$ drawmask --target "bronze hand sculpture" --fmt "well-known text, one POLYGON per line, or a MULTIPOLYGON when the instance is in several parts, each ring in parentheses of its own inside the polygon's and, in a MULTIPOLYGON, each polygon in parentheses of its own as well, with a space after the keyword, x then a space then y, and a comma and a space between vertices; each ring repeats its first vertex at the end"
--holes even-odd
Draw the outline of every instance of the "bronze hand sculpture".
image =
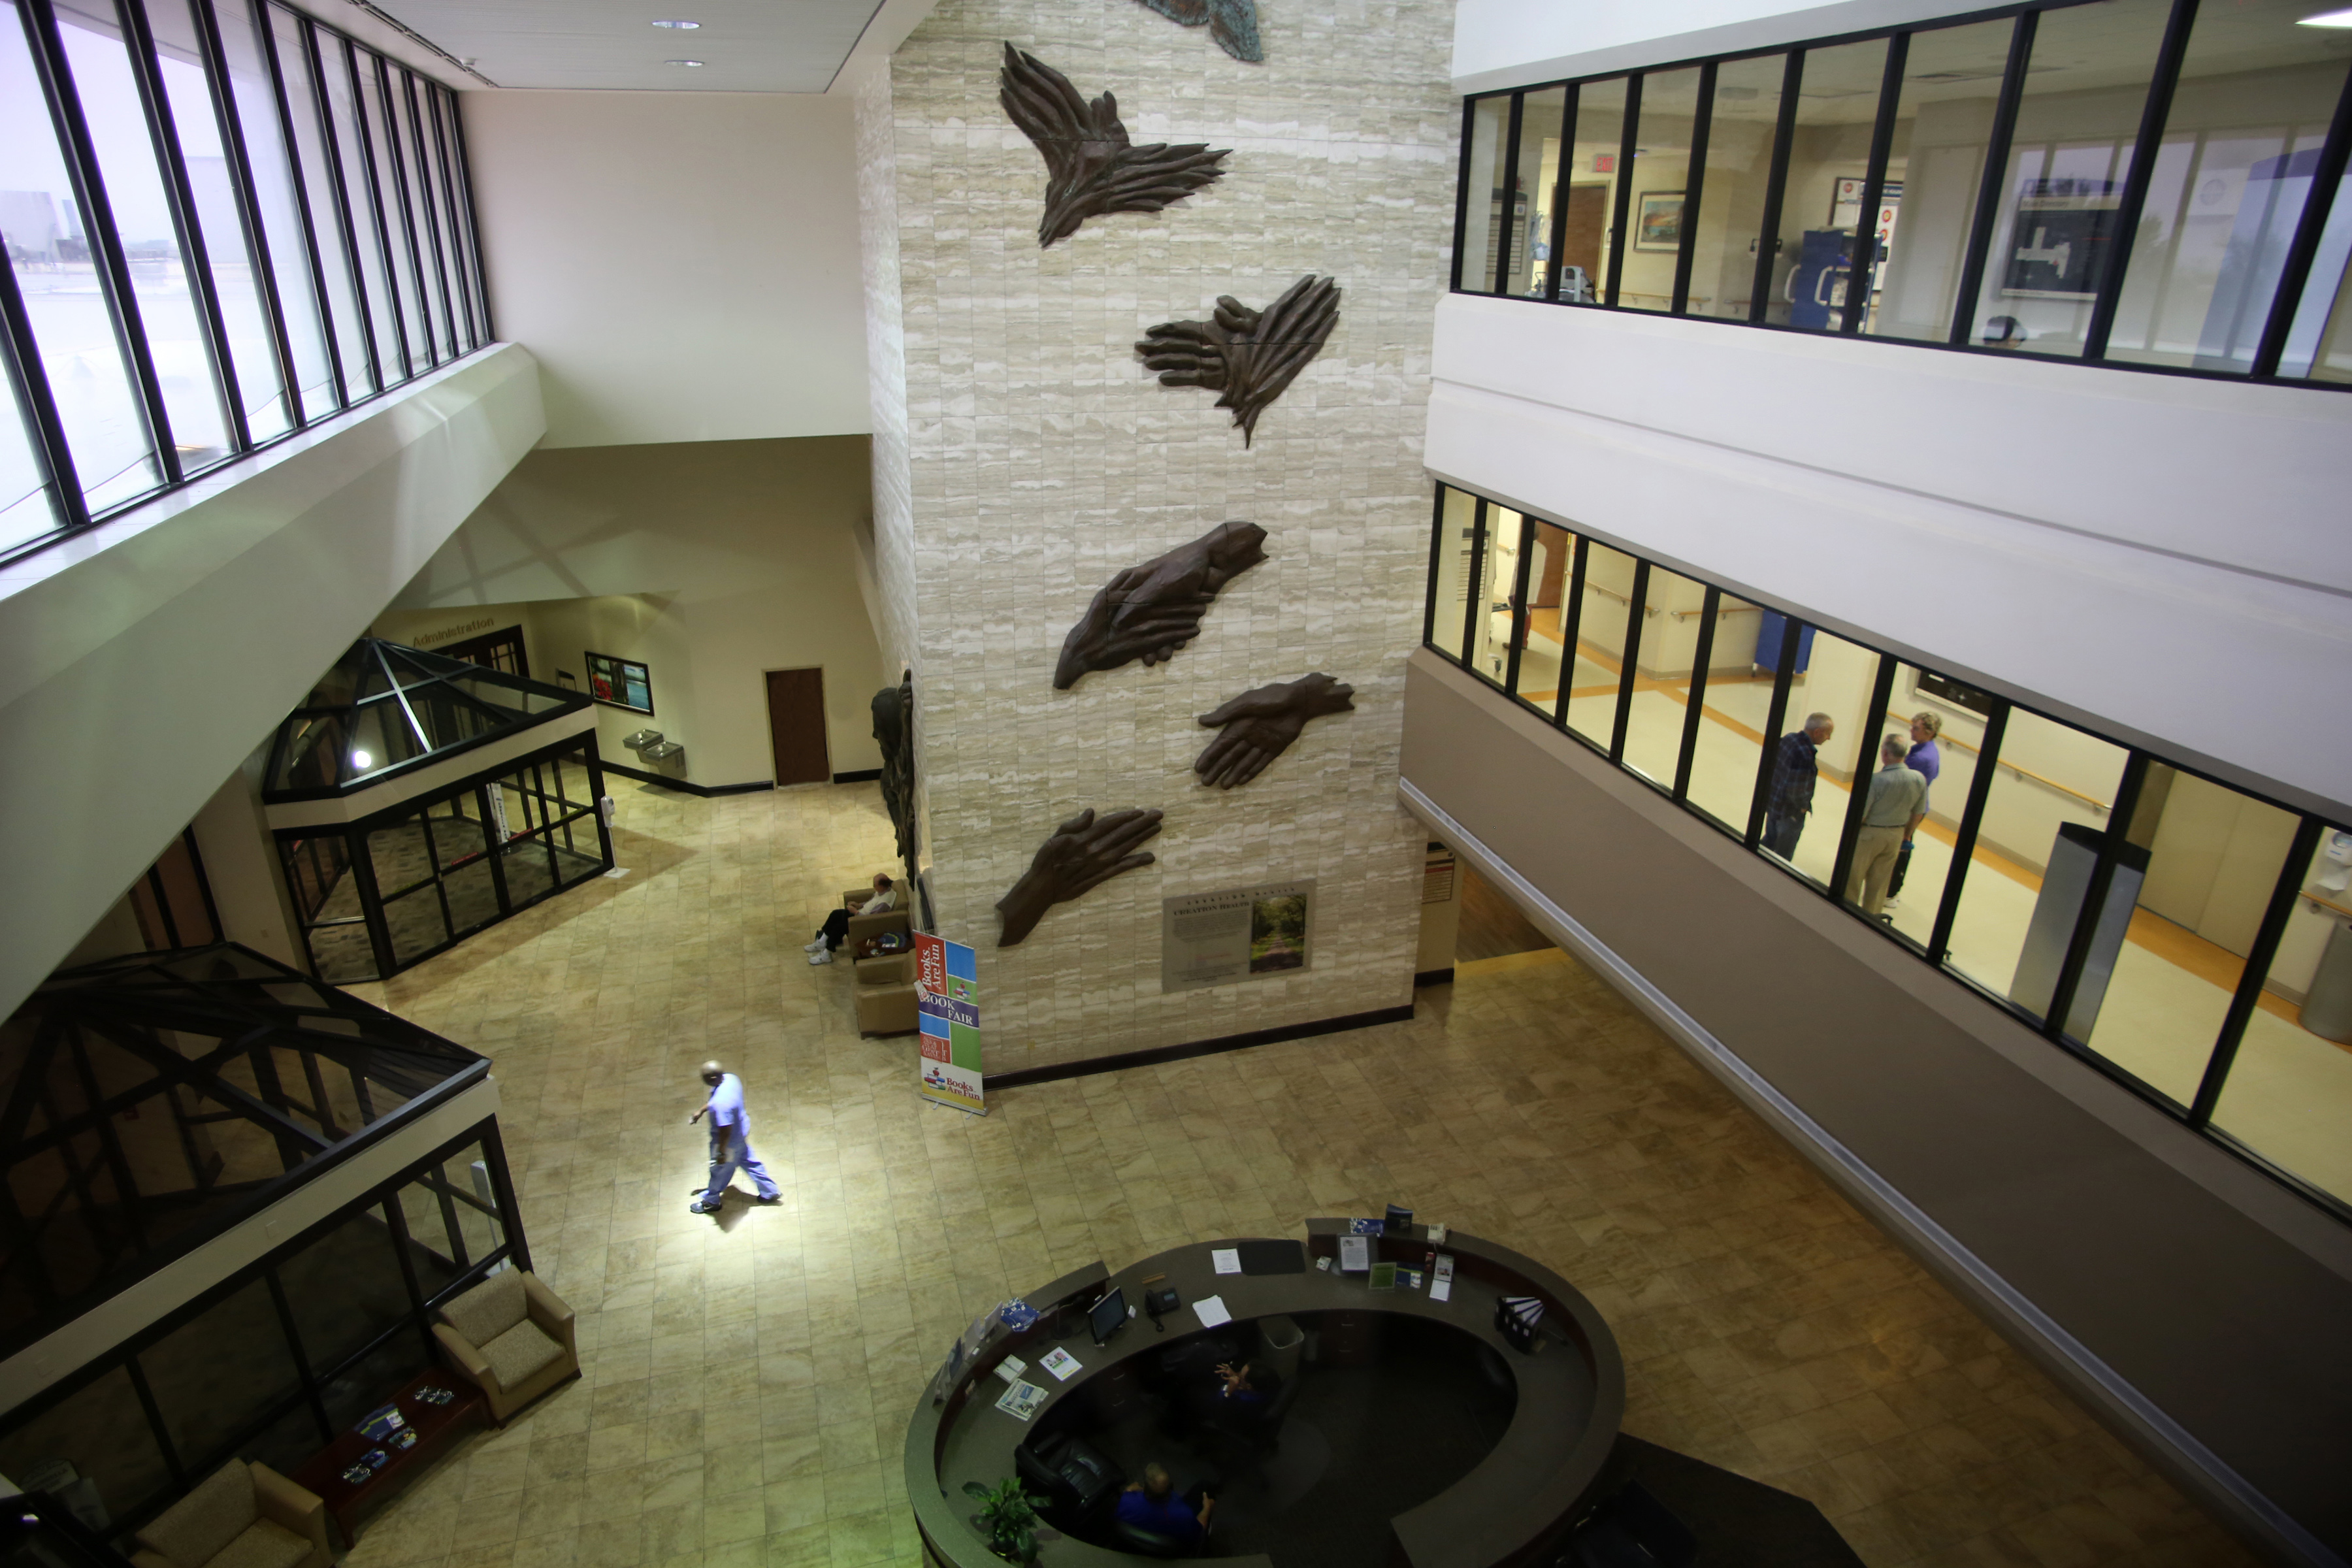
POLYGON ((1202 784, 1228 789, 1249 782, 1295 741, 1309 719, 1352 710, 1352 688, 1318 671, 1292 682, 1269 684, 1248 691, 1198 719, 1202 725, 1221 730, 1192 764, 1202 784))
POLYGON ((1154 855, 1135 850, 1137 846, 1160 832, 1161 810, 1127 809, 1100 817, 1090 808, 1065 822, 1039 847, 1027 871, 996 906, 1003 921, 998 947, 1020 944, 1052 904, 1076 900, 1099 884, 1120 873, 1153 863, 1154 855))
POLYGON ((1087 218, 1124 212, 1155 213, 1219 179, 1229 150, 1210 150, 1205 143, 1134 145, 1119 119, 1115 97, 1109 91, 1087 101, 1066 76, 1006 42, 1000 79, 1000 102, 1010 119, 1035 144, 1049 169, 1045 210, 1038 229, 1041 249, 1075 233, 1087 218))
POLYGON ((1192 542, 1142 564, 1119 571, 1093 598, 1085 616, 1066 637, 1052 684, 1058 689, 1069 689, 1088 671, 1108 670, 1139 658, 1147 666, 1164 661, 1198 635, 1200 621, 1217 594, 1233 578, 1266 558, 1262 548, 1266 531, 1247 521, 1228 521, 1192 542))
POLYGON ((1230 409, 1250 446, 1258 417, 1289 385, 1323 347, 1336 325, 1340 290, 1334 279, 1306 275, 1261 312, 1230 297, 1219 297, 1212 321, 1171 321, 1151 327, 1135 350, 1165 386, 1196 386, 1221 392, 1215 406, 1230 409))

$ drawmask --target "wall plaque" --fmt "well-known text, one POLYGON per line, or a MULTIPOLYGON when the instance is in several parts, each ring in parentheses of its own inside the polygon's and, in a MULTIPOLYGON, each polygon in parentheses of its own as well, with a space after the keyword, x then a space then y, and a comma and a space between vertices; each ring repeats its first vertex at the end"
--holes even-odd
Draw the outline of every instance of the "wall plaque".
POLYGON ((1171 897, 1163 900, 1162 993, 1199 989, 1303 972, 1311 967, 1311 933, 1315 880, 1310 879, 1248 889, 1171 897))

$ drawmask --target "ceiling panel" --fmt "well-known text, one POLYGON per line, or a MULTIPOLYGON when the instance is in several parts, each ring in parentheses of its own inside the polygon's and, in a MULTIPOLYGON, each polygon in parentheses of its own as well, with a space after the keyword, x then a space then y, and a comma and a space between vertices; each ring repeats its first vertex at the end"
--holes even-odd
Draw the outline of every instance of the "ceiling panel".
POLYGON ((376 9, 395 17, 502 88, 824 92, 877 8, 875 0, 376 0, 376 9), (698 20, 697 30, 672 30, 654 26, 656 19, 698 20), (674 59, 700 60, 699 68, 666 64, 674 59))

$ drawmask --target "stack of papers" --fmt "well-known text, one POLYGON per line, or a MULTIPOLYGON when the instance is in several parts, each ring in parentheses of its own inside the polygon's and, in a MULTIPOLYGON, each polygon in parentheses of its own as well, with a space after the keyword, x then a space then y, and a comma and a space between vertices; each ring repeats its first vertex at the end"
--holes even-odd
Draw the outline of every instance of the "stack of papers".
POLYGON ((1236 1274, 1242 1272, 1238 1248, 1213 1248, 1212 1254, 1214 1272, 1219 1275, 1236 1274))
POLYGON ((1041 1358, 1041 1364, 1060 1381, 1065 1381, 1082 1369, 1082 1364, 1065 1349, 1056 1348, 1041 1358))
POLYGON ((1433 1275, 1429 1291, 1430 1299, 1434 1301, 1449 1301, 1454 1269, 1454 1258, 1449 1254, 1437 1254, 1433 1275))
POLYGON ((1036 1385, 1016 1379, 996 1402, 996 1407, 1024 1422, 1028 1421, 1047 1398, 1046 1391, 1036 1385))
POLYGON ((1233 1321, 1232 1316, 1218 1295, 1199 1299, 1192 1305, 1203 1327, 1213 1327, 1233 1321))

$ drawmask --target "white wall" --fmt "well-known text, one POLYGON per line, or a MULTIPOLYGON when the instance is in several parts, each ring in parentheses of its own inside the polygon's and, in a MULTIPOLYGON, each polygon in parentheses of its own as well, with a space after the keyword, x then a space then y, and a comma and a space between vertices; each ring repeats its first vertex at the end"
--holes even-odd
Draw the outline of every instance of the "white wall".
POLYGON ((1452 71, 1456 92, 1472 93, 1811 39, 1980 10, 1968 0, 1832 0, 1793 5, 1769 0, 1457 0, 1452 71))
POLYGON ((2352 400, 2334 392, 2258 387, 1656 318, 1450 296, 1439 307, 1427 462, 1437 476, 1597 534, 1748 595, 1815 614, 1827 624, 1949 674, 1978 680, 2267 793, 2339 815, 2352 796, 2352 733, 2313 714, 2314 683, 2352 666, 2352 532, 2343 526, 2343 497, 2352 489, 2352 400))
POLYGON ((14 1009, 211 799, 227 777, 543 432, 537 368, 528 353, 509 345, 480 354, 0 571, 0 732, 14 738, 0 752, 0 864, 7 868, 11 892, 0 912, 0 1016, 14 1009))
POLYGON ((864 433, 869 426, 849 101, 811 95, 607 91, 472 91, 461 95, 494 321, 501 338, 528 344, 543 363, 550 447, 864 433))

